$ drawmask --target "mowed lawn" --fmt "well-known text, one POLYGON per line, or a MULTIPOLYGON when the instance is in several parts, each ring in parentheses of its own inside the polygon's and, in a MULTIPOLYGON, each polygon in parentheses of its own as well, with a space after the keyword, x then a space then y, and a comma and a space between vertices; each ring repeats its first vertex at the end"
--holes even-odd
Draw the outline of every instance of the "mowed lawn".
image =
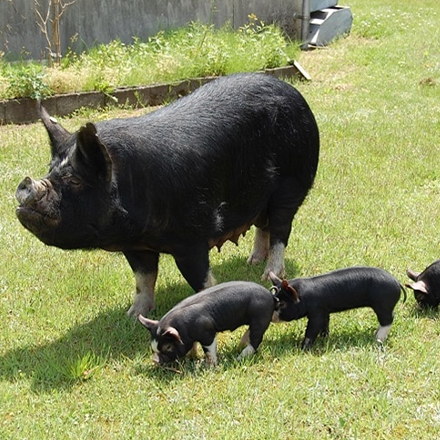
MULTIPOLYGON (((389 338, 382 347, 373 340, 377 322, 372 310, 362 309, 331 316, 329 338, 318 340, 312 352, 304 353, 299 349, 307 320, 270 326, 255 357, 237 362, 237 346, 244 329, 219 335, 219 367, 207 370, 202 358, 185 360, 173 371, 161 369, 152 363, 147 331, 126 315, 135 289, 133 276, 123 256, 102 251, 65 251, 45 246, 22 227, 15 216, 15 189, 24 176, 41 177, 47 172, 50 151, 47 136, 41 123, 24 126, 0 126, 0 318, 0 439, 256 439, 440 439, 440 327, 438 311, 418 312, 410 290, 405 304, 399 302, 389 338)), ((289 277, 308 276, 351 265, 382 266, 406 284, 406 267, 421 270, 440 256, 440 160, 440 7, 437 0, 419 0, 416 4, 394 0, 349 1, 355 19, 351 34, 323 49, 300 53, 298 61, 309 73, 313 81, 296 83, 314 111, 320 128, 322 149, 316 183, 294 221, 285 264, 289 277)), ((246 264, 254 234, 252 229, 237 247, 230 243, 210 255, 217 282, 238 279, 258 281, 264 266, 250 267, 246 264)), ((179 300, 192 293, 169 256, 161 256, 156 309, 151 316, 159 318, 179 300)), ((113 110, 103 113, 84 111, 60 122, 73 131, 85 122, 140 113, 127 110, 113 110)))

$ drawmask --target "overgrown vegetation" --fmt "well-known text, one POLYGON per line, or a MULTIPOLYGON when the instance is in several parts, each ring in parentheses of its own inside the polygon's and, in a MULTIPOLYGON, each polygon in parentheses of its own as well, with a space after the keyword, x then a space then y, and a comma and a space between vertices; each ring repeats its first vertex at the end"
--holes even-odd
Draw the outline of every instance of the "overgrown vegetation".
MULTIPOLYGON (((405 304, 397 304, 395 321, 386 344, 378 347, 373 336, 378 323, 371 309, 361 309, 331 316, 329 338, 319 340, 310 354, 298 349, 305 330, 305 320, 270 327, 256 356, 241 362, 236 361, 238 343, 244 329, 219 335, 219 368, 208 370, 201 360, 187 359, 179 365, 180 374, 158 368, 152 363, 147 332, 124 314, 131 303, 135 280, 123 256, 102 251, 69 252, 47 247, 22 228, 15 216, 15 188, 25 176, 41 177, 46 173, 51 150, 42 123, 25 126, 0 126, 0 199, 3 207, 0 222, 0 320, 0 439, 111 439, 342 440, 438 439, 440 427, 440 311, 418 312, 411 294, 405 304)), ((337 268, 362 264, 383 267, 405 284, 407 266, 419 271, 440 256, 440 177, 439 152, 440 112, 440 46, 438 0, 418 0, 416 12, 412 3, 395 0, 349 0, 355 18, 351 35, 323 49, 299 54, 298 59, 314 80, 296 84, 314 111, 321 131, 322 149, 316 184, 294 222, 286 257, 289 277, 313 275, 337 268)), ((238 244, 225 243, 221 253, 211 252, 213 271, 219 282, 234 279, 258 281, 264 266, 248 267, 246 261, 252 247, 253 231, 238 244)), ((154 318, 162 316, 176 302, 192 293, 168 255, 161 258, 154 318)), ((86 122, 133 115, 150 110, 114 109, 104 113, 89 110, 59 121, 73 131, 86 122)))
POLYGON ((278 26, 261 23, 255 16, 251 15, 249 23, 235 32, 228 26, 216 30, 213 26, 199 23, 191 23, 188 27, 168 32, 160 32, 146 42, 135 39, 132 45, 128 45, 116 40, 107 45, 100 45, 83 54, 68 53, 59 67, 45 67, 39 64, 35 65, 22 64, 12 65, 5 62, 1 62, 0 98, 35 97, 42 97, 57 93, 85 91, 103 91, 109 93, 116 87, 140 85, 165 82, 201 76, 224 75, 241 71, 253 71, 287 65, 298 54, 298 43, 290 41, 278 26))

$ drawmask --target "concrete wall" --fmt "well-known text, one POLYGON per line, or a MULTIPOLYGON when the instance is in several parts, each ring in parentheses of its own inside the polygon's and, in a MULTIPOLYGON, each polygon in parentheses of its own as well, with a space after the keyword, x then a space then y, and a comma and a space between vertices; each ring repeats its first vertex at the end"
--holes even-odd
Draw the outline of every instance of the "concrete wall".
MULTIPOLYGON (((199 21, 220 26, 229 21, 236 29, 248 22, 248 15, 252 13, 267 23, 277 22, 292 36, 299 39, 301 22, 294 17, 301 12, 302 0, 79 0, 66 8, 60 24, 61 52, 65 54, 69 47, 78 52, 99 43, 107 43, 112 40, 119 39, 125 43, 131 43, 134 36, 144 40, 160 31, 178 28, 192 21, 199 21)), ((10 59, 26 58, 41 59, 47 58, 47 43, 36 22, 35 0, 0 0, 0 49, 10 59)), ((40 11, 47 11, 48 0, 38 0, 40 11)), ((63 0, 67 3, 73 0, 63 0)))

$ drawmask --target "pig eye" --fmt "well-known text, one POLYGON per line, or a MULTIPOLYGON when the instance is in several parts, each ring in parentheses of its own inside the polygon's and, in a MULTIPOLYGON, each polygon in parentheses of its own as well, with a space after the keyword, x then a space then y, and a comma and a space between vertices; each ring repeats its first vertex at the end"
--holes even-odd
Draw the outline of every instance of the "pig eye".
POLYGON ((82 181, 79 179, 75 177, 71 176, 67 176, 63 179, 65 183, 74 189, 80 188, 82 185, 82 181))
POLYGON ((162 346, 162 351, 166 353, 173 352, 174 348, 173 344, 169 343, 167 343, 162 346))

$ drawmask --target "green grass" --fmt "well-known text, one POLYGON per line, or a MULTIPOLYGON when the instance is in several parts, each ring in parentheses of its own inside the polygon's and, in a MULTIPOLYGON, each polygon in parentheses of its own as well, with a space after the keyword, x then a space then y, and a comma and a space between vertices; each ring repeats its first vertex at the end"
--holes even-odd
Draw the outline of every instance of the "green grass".
MULTIPOLYGON (((40 177, 46 173, 50 150, 42 124, 0 127, 0 186, 2 205, 0 224, 0 384, 0 438, 11 439, 111 439, 128 438, 181 439, 438 439, 440 426, 440 325, 438 312, 418 312, 412 295, 396 308, 396 321, 383 348, 376 345, 373 336, 377 323, 372 310, 365 309, 332 315, 329 339, 318 341, 311 353, 302 353, 299 347, 305 328, 306 320, 271 326, 255 358, 239 362, 235 360, 242 331, 219 335, 219 368, 206 370, 202 359, 181 361, 180 374, 153 366, 147 332, 124 314, 131 303, 135 280, 121 255, 102 252, 69 252, 46 247, 21 227, 15 216, 14 190, 24 176, 40 177)), ((440 38, 438 0, 420 0, 416 7, 397 0, 350 1, 355 18, 351 35, 324 49, 299 54, 299 62, 312 75, 313 82, 296 84, 315 112, 321 133, 322 153, 315 186, 294 222, 286 260, 288 276, 311 275, 350 265, 364 264, 384 267, 405 284, 407 267, 420 270, 440 256, 439 233, 440 166, 438 161, 440 122, 440 38)), ((252 231, 237 246, 229 243, 211 254, 214 274, 219 282, 234 279, 259 280, 263 267, 248 267, 245 262, 252 246, 252 231)), ((169 256, 162 256, 157 291, 157 308, 152 316, 158 317, 191 292, 169 256)), ((110 109, 107 113, 84 112, 61 122, 72 131, 87 121, 140 113, 110 109)))
POLYGON ((133 44, 127 45, 117 40, 107 45, 99 45, 82 54, 67 53, 61 66, 48 68, 40 64, 10 64, 0 59, 0 99, 23 97, 41 98, 56 93, 87 91, 99 91, 110 93, 117 87, 169 82, 203 76, 224 75, 240 71, 251 71, 284 66, 296 57, 299 50, 299 43, 290 41, 277 26, 260 22, 257 17, 250 15, 248 24, 235 31, 228 24, 219 29, 199 23, 192 23, 182 29, 166 32, 161 31, 146 42, 135 39, 133 44))

